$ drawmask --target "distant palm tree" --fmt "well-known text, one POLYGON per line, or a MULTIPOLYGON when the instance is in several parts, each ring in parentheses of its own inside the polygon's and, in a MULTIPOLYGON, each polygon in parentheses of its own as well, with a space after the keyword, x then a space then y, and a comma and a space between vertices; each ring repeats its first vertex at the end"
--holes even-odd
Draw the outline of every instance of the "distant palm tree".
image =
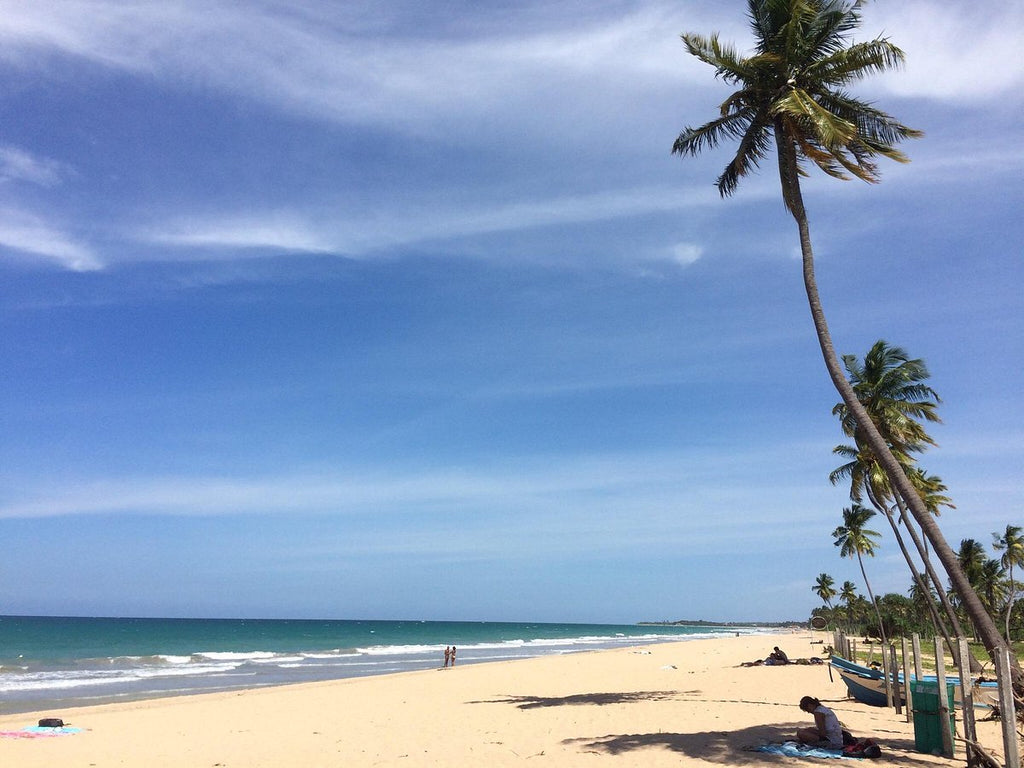
POLYGON ((979 583, 984 565, 988 558, 983 545, 973 538, 961 539, 960 547, 957 555, 961 567, 974 586, 979 583))
MULTIPOLYGON (((961 569, 970 582, 974 590, 981 598, 980 591, 982 581, 984 565, 988 558, 983 546, 976 540, 971 538, 961 540, 957 554, 957 558, 961 569)), ((974 627, 976 636, 978 628, 974 627)))
MULTIPOLYGON (((841 558, 856 555, 870 600, 874 608, 878 623, 879 633, 882 640, 883 656, 888 644, 886 633, 879 606, 872 592, 863 563, 863 556, 874 556, 875 542, 881 535, 877 532, 866 528, 867 522, 877 513, 854 503, 853 507, 843 508, 843 524, 835 529, 832 534, 835 546, 840 547, 841 558)), ((888 676, 886 676, 886 686, 887 698, 891 703, 892 693, 888 676)))
POLYGON ((1007 525, 1004 534, 993 533, 995 551, 1003 552, 1000 562, 1007 569, 1009 576, 1009 589, 1005 620, 1006 638, 1007 643, 1012 643, 1010 632, 1011 615, 1017 592, 1014 579, 1014 566, 1024 566, 1024 533, 1020 526, 1007 525))
POLYGON ((913 604, 916 608, 922 619, 926 618, 930 620, 936 634, 940 633, 940 628, 937 624, 935 618, 936 612, 935 608, 936 596, 935 592, 929 587, 922 586, 920 582, 915 581, 912 584, 908 593, 913 604))
POLYGON ((840 591, 840 599, 845 603, 847 610, 847 621, 852 627, 853 617, 854 604, 858 597, 855 584, 848 580, 844 582, 840 591))
MULTIPOLYGON (((716 182, 721 196, 733 195, 741 178, 754 171, 775 145, 783 202, 796 221, 801 249, 804 286, 818 342, 829 376, 872 451, 926 535, 969 612, 983 631, 983 641, 990 654, 1005 647, 1003 636, 958 567, 954 553, 845 378, 833 344, 817 286, 809 224, 800 182, 810 163, 832 177, 846 179, 848 174, 869 182, 879 181, 878 156, 906 163, 907 157, 895 148, 901 141, 923 135, 847 92, 846 86, 871 74, 901 66, 905 54, 885 38, 850 43, 851 34, 861 25, 862 0, 748 0, 748 16, 755 39, 755 54, 742 58, 732 45, 723 44, 716 35, 682 34, 688 53, 715 68, 716 76, 738 88, 722 103, 718 117, 701 126, 684 128, 673 144, 673 154, 695 155, 728 139, 738 140, 738 149, 716 182)), ((1024 676, 1016 666, 1015 683, 1024 697, 1024 676)))
POLYGON ((812 589, 831 611, 831 601, 836 595, 835 584, 833 578, 826 573, 822 573, 817 577, 815 585, 812 589))
POLYGON ((989 611, 995 614, 1005 609, 1009 592, 1009 584, 1006 577, 1007 571, 999 559, 992 559, 986 558, 981 568, 977 588, 979 594, 989 611))

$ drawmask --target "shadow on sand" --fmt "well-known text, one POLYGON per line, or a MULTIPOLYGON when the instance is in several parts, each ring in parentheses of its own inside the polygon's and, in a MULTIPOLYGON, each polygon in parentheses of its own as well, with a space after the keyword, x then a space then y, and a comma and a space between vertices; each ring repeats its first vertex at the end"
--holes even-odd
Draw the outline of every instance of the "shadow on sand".
MULTIPOLYGON (((796 730, 807 723, 793 723, 754 726, 727 732, 671 732, 628 734, 614 734, 597 737, 585 737, 563 740, 562 744, 577 747, 581 752, 612 756, 619 756, 651 749, 661 749, 708 762, 735 765, 791 764, 794 758, 755 751, 756 746, 767 743, 777 743, 792 740, 796 730)), ((927 760, 914 751, 913 740, 900 739, 884 740, 880 742, 882 749, 882 760, 888 765, 917 766, 935 766, 934 759, 927 760)), ((808 763, 847 765, 849 761, 807 758, 808 763)), ((865 760, 863 766, 877 765, 880 761, 865 760)))
MULTIPOLYGON (((564 739, 561 743, 567 747, 575 746, 580 752, 612 756, 626 755, 652 749, 668 750, 683 756, 726 765, 758 765, 791 763, 794 758, 754 751, 760 744, 785 742, 793 739, 797 729, 808 725, 802 721, 757 725, 730 731, 674 732, 615 734, 564 739)), ((612 692, 577 694, 562 697, 510 696, 499 699, 469 702, 479 704, 508 704, 523 710, 563 706, 600 706, 648 701, 663 701, 683 699, 703 702, 711 706, 726 701, 707 698, 701 691, 646 691, 642 692, 612 692)), ((884 763, 911 767, 918 766, 934 768, 935 763, 916 752, 913 740, 900 735, 880 733, 871 735, 881 744, 884 763)), ((729 701, 780 707, 792 711, 792 706, 758 701, 734 700, 729 701)), ((870 760, 863 763, 864 767, 880 764, 870 760)), ((831 762, 808 758, 806 762, 831 762)), ((839 760, 836 765, 849 765, 848 761, 839 760)))
POLYGON ((503 703, 512 704, 523 710, 547 707, 570 706, 583 706, 587 705, 600 706, 647 701, 664 701, 688 695, 684 692, 674 691, 648 691, 646 692, 619 692, 578 694, 562 697, 512 696, 494 700, 469 702, 470 703, 503 703))

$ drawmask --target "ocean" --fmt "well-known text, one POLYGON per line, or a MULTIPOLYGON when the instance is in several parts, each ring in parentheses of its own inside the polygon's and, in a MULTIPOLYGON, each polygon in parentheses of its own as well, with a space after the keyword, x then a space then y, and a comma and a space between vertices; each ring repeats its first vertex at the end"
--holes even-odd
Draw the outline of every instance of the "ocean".
POLYGON ((758 633, 758 628, 693 626, 411 621, 91 618, 0 616, 0 713, 58 710, 83 705, 384 674, 441 667, 446 645, 456 645, 459 665, 708 637, 721 634, 758 633))

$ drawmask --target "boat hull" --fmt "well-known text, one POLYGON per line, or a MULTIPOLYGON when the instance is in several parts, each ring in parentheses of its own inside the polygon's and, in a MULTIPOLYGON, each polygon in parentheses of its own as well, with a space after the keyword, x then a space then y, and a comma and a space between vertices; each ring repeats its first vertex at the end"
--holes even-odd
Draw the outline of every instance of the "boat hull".
MULTIPOLYGON (((887 706, 884 677, 880 671, 832 656, 830 663, 836 670, 846 686, 850 696, 860 702, 872 706, 887 706)), ((974 707, 990 707, 998 702, 998 686, 994 683, 975 683, 972 693, 974 707)), ((963 699, 961 686, 958 679, 947 677, 948 682, 955 685, 954 694, 954 702, 956 706, 962 706, 963 699)), ((906 704, 906 696, 901 675, 900 680, 900 697, 902 703, 906 704)), ((923 681, 936 681, 936 676, 924 676, 923 681)))

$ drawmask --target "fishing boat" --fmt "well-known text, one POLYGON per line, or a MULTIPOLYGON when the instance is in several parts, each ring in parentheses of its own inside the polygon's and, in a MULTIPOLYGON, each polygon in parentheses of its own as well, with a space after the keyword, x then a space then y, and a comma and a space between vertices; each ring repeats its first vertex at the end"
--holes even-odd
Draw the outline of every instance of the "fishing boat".
MULTIPOLYGON (((856 663, 833 655, 830 659, 830 669, 834 668, 846 686, 850 696, 860 702, 872 706, 887 706, 887 701, 884 674, 881 670, 856 663)), ((994 681, 974 682, 972 694, 975 707, 990 707, 998 702, 998 686, 994 681)), ((947 683, 955 685, 954 694, 955 705, 962 705, 963 697, 959 678, 946 676, 947 683)), ((899 675, 899 693, 902 705, 906 703, 906 687, 903 683, 903 676, 899 675)), ((926 675, 921 678, 922 682, 935 682, 938 676, 926 675)))

